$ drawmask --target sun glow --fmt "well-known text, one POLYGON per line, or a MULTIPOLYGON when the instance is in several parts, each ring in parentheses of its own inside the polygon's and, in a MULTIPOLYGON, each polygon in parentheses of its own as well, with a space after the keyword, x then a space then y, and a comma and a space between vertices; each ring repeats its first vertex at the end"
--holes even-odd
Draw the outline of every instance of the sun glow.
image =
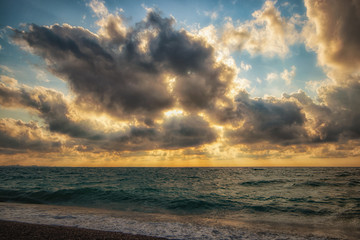
POLYGON ((174 109, 164 112, 164 114, 166 117, 179 116, 184 115, 184 114, 183 110, 179 109, 174 109))

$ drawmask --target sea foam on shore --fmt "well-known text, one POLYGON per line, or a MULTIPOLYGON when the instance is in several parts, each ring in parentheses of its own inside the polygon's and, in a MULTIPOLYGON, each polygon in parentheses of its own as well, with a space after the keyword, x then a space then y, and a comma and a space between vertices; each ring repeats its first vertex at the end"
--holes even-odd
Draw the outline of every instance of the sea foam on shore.
POLYGON ((108 210, 74 207, 69 207, 49 205, 20 204, 14 203, 0 203, 1 220, 22 222, 29 223, 72 227, 105 231, 119 232, 136 235, 141 235, 159 237, 170 239, 246 239, 305 239, 323 240, 326 239, 356 239, 356 235, 345 235, 330 229, 327 231, 315 227, 295 225, 271 226, 266 224, 266 222, 250 223, 232 222, 213 219, 200 218, 196 216, 177 216, 158 214, 114 211, 108 210))

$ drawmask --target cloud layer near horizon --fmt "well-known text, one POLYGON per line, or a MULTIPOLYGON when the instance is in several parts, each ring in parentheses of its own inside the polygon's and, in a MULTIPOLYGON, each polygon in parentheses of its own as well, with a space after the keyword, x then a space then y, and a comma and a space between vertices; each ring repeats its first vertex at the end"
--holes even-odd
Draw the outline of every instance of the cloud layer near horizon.
MULTIPOLYGON (((360 25, 360 4, 350 0, 348 5, 321 1, 306 1, 308 21, 300 25, 296 16, 285 19, 271 1, 266 1, 263 8, 253 13, 254 20, 237 25, 231 22, 226 22, 215 43, 195 33, 176 28, 175 18, 164 17, 155 9, 148 9, 145 19, 131 28, 125 25, 120 15, 109 13, 103 3, 93 0, 90 5, 98 17, 99 32, 95 33, 81 27, 75 27, 67 24, 47 26, 29 25, 23 30, 13 29, 12 41, 24 49, 41 57, 45 62, 50 72, 66 81, 72 92, 72 96, 66 96, 57 90, 40 87, 31 87, 20 84, 6 76, 2 76, 0 86, 0 105, 5 108, 23 108, 43 119, 42 123, 27 123, 10 119, 0 119, 0 152, 5 153, 17 153, 26 151, 45 152, 62 151, 66 149, 81 152, 114 152, 193 148, 199 149, 208 144, 221 144, 225 146, 257 146, 264 143, 271 149, 307 146, 330 143, 349 143, 350 149, 358 149, 360 136, 359 110, 360 100, 360 40, 356 30, 360 25), (239 69, 232 62, 232 56, 225 54, 219 59, 219 51, 246 51, 250 53, 284 57, 288 52, 288 46, 301 41, 318 53, 319 63, 327 68, 329 78, 334 82, 330 85, 319 87, 317 102, 301 91, 285 94, 280 98, 270 97, 254 98, 243 88, 236 93, 232 93, 239 69), (338 23, 336 29, 332 28, 334 22, 338 23), (303 25, 302 33, 296 29, 303 25)), ((289 84, 295 74, 296 66, 280 75, 289 84)))

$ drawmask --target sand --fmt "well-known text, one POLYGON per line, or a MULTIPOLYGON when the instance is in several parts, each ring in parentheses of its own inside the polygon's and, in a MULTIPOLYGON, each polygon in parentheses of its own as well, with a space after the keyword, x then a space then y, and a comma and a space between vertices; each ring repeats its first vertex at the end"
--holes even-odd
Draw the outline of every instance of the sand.
POLYGON ((71 227, 60 226, 46 225, 23 223, 19 222, 7 221, 0 220, 0 240, 29 240, 33 240, 37 239, 42 240, 66 240, 64 239, 70 240, 97 239, 101 240, 106 239, 110 239, 135 240, 160 240, 165 238, 152 237, 140 235, 135 235, 118 232, 111 232, 71 227))

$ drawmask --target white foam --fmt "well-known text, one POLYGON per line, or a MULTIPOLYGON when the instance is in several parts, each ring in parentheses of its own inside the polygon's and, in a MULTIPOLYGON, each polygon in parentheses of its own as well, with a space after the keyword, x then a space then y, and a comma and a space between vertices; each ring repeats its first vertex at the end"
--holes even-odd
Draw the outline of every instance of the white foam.
POLYGON ((111 211, 107 210, 72 207, 41 205, 6 203, 0 203, 0 219, 5 220, 41 224, 68 226, 91 229, 110 231, 117 231, 125 233, 162 237, 170 239, 187 239, 191 240, 200 239, 266 239, 270 240, 275 239, 328 239, 324 236, 316 236, 302 235, 280 232, 258 231, 254 231, 242 225, 238 226, 222 224, 213 224, 215 221, 193 217, 184 217, 169 215, 151 214, 128 212, 111 211))

